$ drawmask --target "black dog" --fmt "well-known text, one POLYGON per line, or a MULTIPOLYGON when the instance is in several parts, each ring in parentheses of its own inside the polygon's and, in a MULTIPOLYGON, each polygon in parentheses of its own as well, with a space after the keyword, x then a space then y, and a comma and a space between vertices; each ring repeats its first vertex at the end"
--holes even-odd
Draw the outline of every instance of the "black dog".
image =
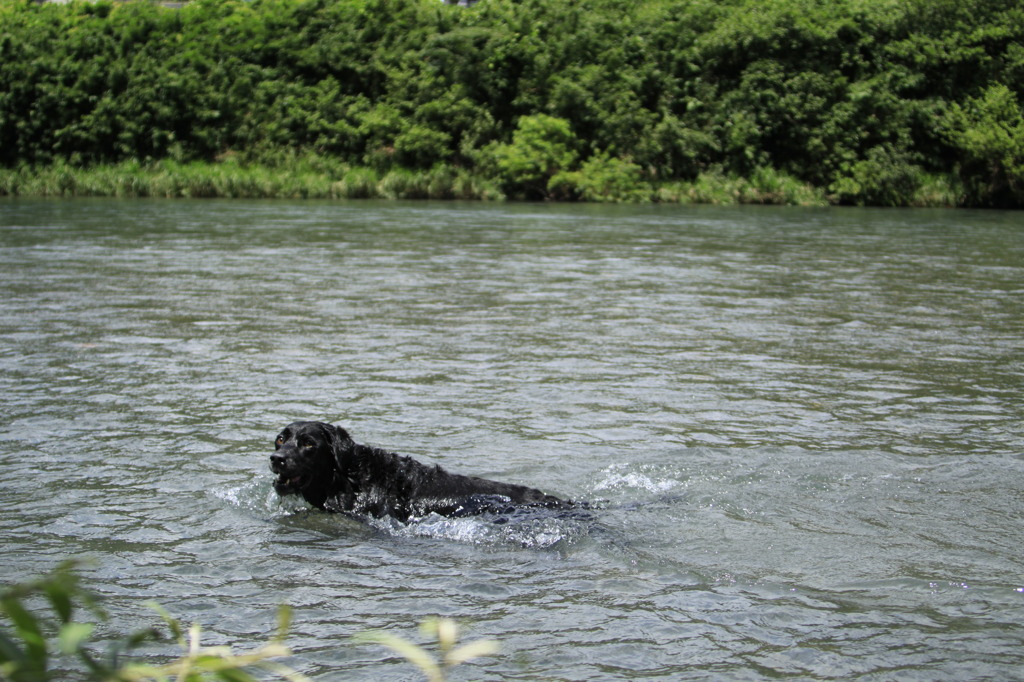
POLYGON ((288 425, 275 440, 276 451, 271 457, 271 469, 278 477, 274 486, 279 495, 298 494, 311 504, 323 510, 381 517, 390 516, 403 522, 432 513, 453 517, 490 512, 506 513, 517 507, 570 508, 573 504, 532 488, 450 473, 437 466, 427 466, 413 459, 354 442, 344 428, 321 422, 298 421, 288 425))

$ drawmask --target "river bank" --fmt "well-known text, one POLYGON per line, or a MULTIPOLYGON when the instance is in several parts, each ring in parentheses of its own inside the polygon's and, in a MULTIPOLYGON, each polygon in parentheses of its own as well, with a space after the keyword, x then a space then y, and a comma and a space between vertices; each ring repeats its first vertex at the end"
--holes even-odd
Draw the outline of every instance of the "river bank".
MULTIPOLYGON (((393 169, 382 173, 370 168, 350 166, 321 158, 306 158, 277 166, 223 162, 216 163, 163 161, 150 164, 127 162, 82 168, 60 163, 47 166, 0 169, 0 196, 45 197, 337 199, 421 199, 502 201, 519 198, 507 194, 498 180, 477 175, 467 170, 443 165, 427 170, 393 169)), ((657 183, 614 179, 603 183, 585 177, 568 178, 557 196, 560 200, 615 203, 754 204, 821 206, 846 202, 842 197, 770 169, 759 169, 748 179, 717 172, 703 173, 694 180, 657 183)), ((909 202, 898 204, 919 207, 954 207, 960 204, 954 183, 940 178, 927 178, 909 202)))
POLYGON ((971 4, 917 0, 892 6, 847 0, 823 5, 805 0, 648 0, 627 6, 607 0, 495 0, 461 8, 429 0, 269 0, 265 2, 191 2, 176 11, 141 2, 0 3, 0 193, 26 195, 466 198, 609 202, 786 203, 1014 208, 1024 207, 1024 69, 1019 46, 1024 40, 1024 14, 1019 3, 991 0, 971 4))

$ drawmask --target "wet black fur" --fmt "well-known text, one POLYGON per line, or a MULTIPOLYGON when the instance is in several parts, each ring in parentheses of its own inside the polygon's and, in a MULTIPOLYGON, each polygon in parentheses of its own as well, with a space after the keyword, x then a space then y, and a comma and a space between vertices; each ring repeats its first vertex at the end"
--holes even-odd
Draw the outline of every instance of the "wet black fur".
POLYGON ((377 517, 391 516, 403 522, 432 513, 455 517, 488 512, 503 513, 518 507, 568 508, 571 503, 532 488, 450 473, 438 466, 427 466, 407 456, 400 456, 375 447, 355 443, 344 428, 322 422, 298 421, 287 426, 275 440, 276 451, 271 457, 271 469, 278 477, 274 486, 279 495, 298 494, 315 507, 325 510, 377 517))

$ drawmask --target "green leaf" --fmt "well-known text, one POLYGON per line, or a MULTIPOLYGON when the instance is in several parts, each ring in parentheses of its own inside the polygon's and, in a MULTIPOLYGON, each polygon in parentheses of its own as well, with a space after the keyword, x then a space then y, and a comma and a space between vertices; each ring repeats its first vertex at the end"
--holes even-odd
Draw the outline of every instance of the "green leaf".
POLYGON ((500 648, 496 641, 484 639, 475 641, 459 647, 446 656, 445 661, 446 665, 453 666, 460 664, 479 657, 494 655, 498 653, 500 648))
POLYGON ((76 652, 91 635, 94 629, 94 624, 88 623, 79 623, 71 622, 63 625, 58 634, 58 646, 60 651, 65 654, 71 654, 76 652))
POLYGON ((24 642, 30 655, 41 655, 44 660, 46 656, 46 643, 37 620, 31 613, 27 611, 18 599, 14 598, 0 600, 4 611, 12 621, 18 634, 24 642))
POLYGON ((172 634, 177 641, 184 646, 185 642, 184 637, 184 632, 179 621, 171 616, 161 605, 155 602, 147 602, 146 606, 157 612, 171 631, 172 634))
POLYGON ((291 622, 292 610, 290 606, 286 604, 281 604, 278 609, 278 615, 277 630, 272 640, 275 642, 282 642, 285 638, 291 622))
POLYGON ((358 642, 378 644, 386 647, 410 662, 422 671, 431 682, 440 682, 443 678, 440 668, 435 660, 421 647, 401 637, 385 632, 369 632, 357 635, 353 638, 358 642))
POLYGON ((218 679, 225 680, 228 682, 257 682, 256 678, 243 670, 237 669, 224 669, 216 672, 216 676, 218 679))
POLYGON ((55 611, 61 623, 67 623, 71 620, 72 614, 72 604, 71 597, 74 592, 74 585, 66 585, 66 581, 58 581, 56 580, 43 586, 43 589, 55 611))
POLYGON ((0 664, 12 662, 18 663, 25 659, 25 654, 14 640, 9 637, 4 632, 0 631, 0 664))

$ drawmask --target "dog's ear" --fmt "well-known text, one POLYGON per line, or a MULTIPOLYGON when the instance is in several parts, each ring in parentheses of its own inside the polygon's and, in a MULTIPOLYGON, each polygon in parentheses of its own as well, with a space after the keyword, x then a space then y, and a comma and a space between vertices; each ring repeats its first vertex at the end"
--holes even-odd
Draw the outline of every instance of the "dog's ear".
POLYGON ((347 431, 342 426, 328 425, 328 430, 331 450, 339 470, 345 471, 354 446, 354 442, 347 431))

